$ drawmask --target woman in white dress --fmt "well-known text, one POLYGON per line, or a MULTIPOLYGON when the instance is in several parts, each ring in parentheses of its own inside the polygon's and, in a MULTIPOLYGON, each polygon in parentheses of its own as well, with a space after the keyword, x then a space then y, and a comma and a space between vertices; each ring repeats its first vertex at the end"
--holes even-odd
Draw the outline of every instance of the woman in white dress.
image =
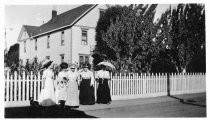
POLYGON ((56 104, 55 95, 54 89, 54 85, 53 74, 54 76, 52 69, 53 65, 52 67, 52 61, 48 60, 46 60, 43 65, 43 68, 46 68, 43 73, 42 80, 42 86, 41 93, 40 93, 38 101, 41 106, 51 106, 56 104))
POLYGON ((66 100, 67 94, 67 78, 66 69, 68 68, 68 64, 64 62, 63 61, 60 65, 60 70, 61 70, 58 74, 57 82, 56 93, 55 91, 56 97, 56 104, 58 104, 64 107, 64 104, 66 100))
POLYGON ((78 78, 79 76, 75 69, 76 69, 76 65, 74 63, 72 66, 71 64, 71 68, 67 73, 67 80, 68 78, 67 87, 67 97, 65 105, 68 106, 73 107, 71 108, 75 108, 79 107, 79 97, 78 92, 79 94, 78 87, 78 78))

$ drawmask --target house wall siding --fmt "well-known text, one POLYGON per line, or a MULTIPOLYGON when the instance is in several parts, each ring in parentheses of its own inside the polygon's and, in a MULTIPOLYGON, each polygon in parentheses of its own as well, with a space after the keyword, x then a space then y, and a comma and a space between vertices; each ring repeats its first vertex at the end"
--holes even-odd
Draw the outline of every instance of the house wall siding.
POLYGON ((26 59, 29 59, 31 63, 34 57, 37 57, 39 62, 40 61, 45 60, 46 56, 50 56, 50 59, 54 61, 55 63, 60 64, 61 60, 60 54, 64 54, 64 60, 65 62, 69 62, 70 60, 70 42, 71 38, 70 29, 66 29, 65 31, 64 29, 64 44, 65 45, 61 46, 61 32, 63 31, 54 32, 56 33, 49 34, 50 36, 50 48, 47 48, 47 39, 48 35, 43 36, 37 38, 37 50, 35 50, 35 39, 29 40, 26 41, 26 53, 24 53, 24 42, 20 42, 20 59, 23 59, 23 63, 27 62, 26 61, 26 59))
POLYGON ((81 54, 90 55, 90 62, 92 65, 93 58, 91 57, 90 48, 91 47, 96 45, 95 36, 95 28, 99 19, 100 14, 99 10, 102 9, 106 9, 106 6, 104 5, 97 5, 96 7, 87 14, 79 21, 77 22, 73 28, 73 44, 74 46, 72 47, 73 53, 73 57, 73 61, 75 61, 79 62, 79 55, 81 54), (81 45, 82 29, 86 29, 87 30, 88 44, 86 45, 81 45))
MULTIPOLYGON (((42 36, 37 38, 37 49, 35 52, 35 39, 29 40, 27 40, 26 47, 26 53, 24 53, 24 43, 25 42, 21 41, 23 39, 21 36, 20 48, 20 59, 22 59, 24 64, 26 61, 28 58, 31 62, 34 57, 37 57, 39 62, 46 58, 46 56, 50 56, 50 59, 54 61, 55 63, 60 64, 61 59, 60 54, 64 54, 64 61, 69 63, 74 62, 79 62, 79 55, 91 55, 90 48, 96 44, 95 39, 95 28, 97 24, 100 15, 99 14, 99 9, 105 9, 107 8, 103 5, 98 5, 81 19, 73 26, 72 27, 65 30, 64 31, 65 41, 65 45, 61 47, 61 32, 63 31, 60 31, 50 34, 50 48, 47 48, 47 35, 42 36), (82 29, 86 29, 87 33, 88 45, 82 45, 81 42, 82 33, 82 29)), ((93 59, 91 56, 90 58, 89 60, 91 64, 93 59)))

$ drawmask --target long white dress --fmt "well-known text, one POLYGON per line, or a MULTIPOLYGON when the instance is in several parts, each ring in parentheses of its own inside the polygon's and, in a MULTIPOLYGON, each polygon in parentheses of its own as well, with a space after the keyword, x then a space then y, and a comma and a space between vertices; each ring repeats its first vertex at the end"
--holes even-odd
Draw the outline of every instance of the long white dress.
POLYGON ((55 94, 54 89, 54 80, 51 78, 53 78, 53 74, 52 70, 48 69, 47 69, 43 72, 43 76, 42 79, 45 79, 45 84, 44 89, 41 89, 41 93, 40 93, 38 101, 40 105, 45 106, 51 106, 56 104, 55 94))
POLYGON ((63 100, 66 101, 67 95, 67 88, 66 81, 62 78, 67 77, 66 74, 66 72, 64 71, 60 71, 62 72, 59 72, 57 81, 57 85, 55 93, 56 99, 56 104, 58 104, 59 100, 63 100), (62 82, 64 83, 61 83, 62 82))
POLYGON ((79 97, 78 84, 77 79, 78 81, 78 74, 75 70, 75 72, 69 71, 67 72, 67 76, 69 80, 67 84, 67 97, 65 105, 68 106, 79 106, 79 97))

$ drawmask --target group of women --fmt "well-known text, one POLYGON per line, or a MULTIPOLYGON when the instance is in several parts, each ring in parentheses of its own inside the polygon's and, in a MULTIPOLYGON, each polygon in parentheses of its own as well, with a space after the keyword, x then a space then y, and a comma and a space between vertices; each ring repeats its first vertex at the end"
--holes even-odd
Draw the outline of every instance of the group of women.
POLYGON ((95 76, 93 72, 88 69, 88 65, 86 64, 83 65, 83 69, 78 71, 76 67, 76 64, 73 64, 69 67, 67 63, 61 63, 60 66, 60 71, 57 77, 58 78, 53 78, 54 74, 52 70, 53 66, 53 62, 49 60, 48 60, 43 64, 44 72, 43 70, 42 83, 42 88, 38 99, 39 105, 44 106, 51 106, 55 105, 68 106, 75 108, 75 107, 79 107, 80 103, 82 105, 91 105, 95 104, 95 102, 99 104, 110 104, 111 100, 111 98, 109 86, 110 75, 108 71, 106 71, 105 66, 101 66, 101 70, 97 71, 95 76), (94 83, 96 80, 98 85, 97 90, 97 100, 95 100, 94 89, 94 83))

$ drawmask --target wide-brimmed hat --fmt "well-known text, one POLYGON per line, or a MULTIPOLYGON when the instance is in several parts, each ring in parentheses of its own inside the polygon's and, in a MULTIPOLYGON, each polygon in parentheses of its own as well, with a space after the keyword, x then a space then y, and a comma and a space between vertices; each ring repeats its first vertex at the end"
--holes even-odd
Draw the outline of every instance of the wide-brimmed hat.
POLYGON ((60 65, 61 69, 67 69, 68 68, 68 64, 64 62, 63 61, 60 65))
POLYGON ((71 64, 70 68, 73 69, 75 69, 77 67, 76 64, 71 64))
POLYGON ((42 68, 48 68, 53 62, 54 61, 49 60, 45 60, 42 64, 42 68))

